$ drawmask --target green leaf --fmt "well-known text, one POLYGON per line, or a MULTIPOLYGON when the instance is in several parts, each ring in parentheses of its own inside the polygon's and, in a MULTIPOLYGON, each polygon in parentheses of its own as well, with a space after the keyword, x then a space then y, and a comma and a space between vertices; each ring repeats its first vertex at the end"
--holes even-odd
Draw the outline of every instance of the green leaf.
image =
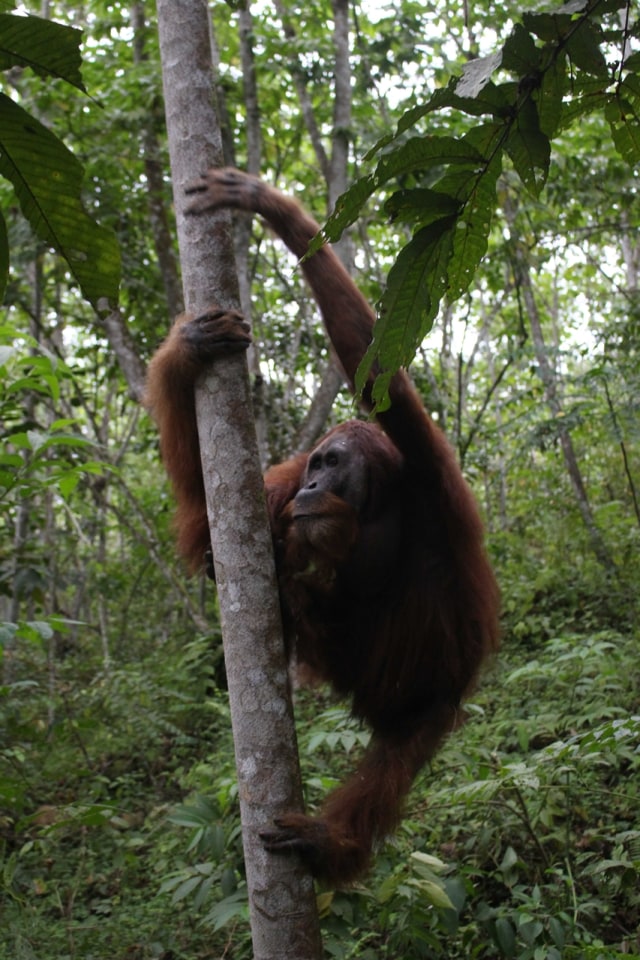
POLYGON ((496 203, 496 184, 502 169, 501 153, 497 152, 485 171, 477 178, 476 183, 466 202, 463 213, 456 223, 452 254, 449 269, 449 277, 447 296, 450 301, 454 301, 468 289, 477 268, 487 248, 492 218, 496 203))
POLYGON ((434 906, 441 909, 455 909, 445 889, 439 884, 432 880, 420 879, 414 883, 422 892, 428 901, 434 906))
POLYGON ((628 56, 624 62, 623 66, 625 70, 636 72, 640 71, 640 50, 628 56))
POLYGON ((608 95, 599 84, 597 90, 590 90, 581 95, 577 96, 567 103, 563 105, 559 128, 561 130, 565 130, 578 120, 582 118, 598 112, 604 111, 610 99, 608 95))
POLYGON ((538 118, 540 131, 551 140, 555 136, 559 128, 563 110, 563 100, 567 86, 566 67, 566 59, 563 53, 556 58, 552 64, 544 71, 540 88, 535 95, 535 100, 538 112, 538 118))
POLYGON ((57 479, 57 487, 63 499, 67 500, 77 487, 81 478, 79 472, 72 470, 60 475, 57 479))
POLYGON ((502 64, 505 69, 513 71, 517 76, 524 77, 540 69, 540 51, 536 46, 534 40, 522 24, 516 24, 511 34, 504 44, 502 64))
MULTIPOLYGON (((412 108, 403 115, 398 123, 396 137, 402 134, 412 127, 427 114, 447 108, 453 108, 474 116, 480 116, 486 114, 503 117, 508 114, 511 104, 511 100, 505 96, 505 85, 496 86, 493 82, 488 81, 475 97, 460 96, 458 86, 460 78, 454 77, 446 88, 437 89, 428 102, 412 108)), ((375 146, 371 152, 371 155, 377 151, 375 146)), ((385 145, 390 141, 386 138, 385 145)))
POLYGON ((460 202, 447 194, 427 188, 397 190, 386 202, 384 208, 386 213, 394 220, 404 221, 413 224, 419 223, 422 227, 447 215, 455 214, 460 206, 460 202))
POLYGON ((376 171, 377 181, 382 184, 393 178, 422 171, 434 167, 452 164, 474 164, 482 162, 482 156, 473 146, 464 140, 448 136, 427 135, 423 137, 415 137, 380 159, 376 171))
POLYGON ((199 886, 202 881, 200 876, 197 875, 186 878, 175 890, 172 897, 172 902, 175 904, 185 899, 195 888, 199 886))
POLYGON ((600 43, 603 38, 599 27, 591 22, 583 20, 569 39, 566 46, 566 50, 573 64, 590 74, 600 77, 604 80, 608 79, 607 63, 600 47, 600 43))
POLYGON ((547 13, 532 13, 525 10, 522 15, 522 21, 525 29, 539 38, 555 45, 557 41, 565 37, 575 24, 574 18, 570 14, 547 13))
POLYGON ((343 231, 357 219, 364 205, 379 186, 375 175, 369 175, 355 181, 348 190, 338 197, 333 211, 320 234, 314 238, 305 257, 312 255, 325 241, 334 242, 339 239, 343 231))
POLYGON ((503 956, 509 958, 515 956, 516 948, 516 944, 515 933, 511 924, 506 918, 498 918, 495 925, 495 936, 497 944, 503 956))
POLYGON ((610 125, 612 136, 616 149, 622 158, 632 166, 636 166, 640 160, 640 120, 629 101, 617 98, 610 101, 606 108, 605 115, 610 125))
POLYGON ((527 99, 519 109, 516 120, 511 129, 506 144, 506 149, 518 174, 525 185, 534 196, 538 195, 547 178, 550 160, 550 142, 540 129, 536 105, 533 100, 527 99))
POLYGON ((636 107, 640 106, 640 76, 629 73, 623 80, 618 89, 618 95, 620 96, 627 97, 636 107))
POLYGON ((215 905, 205 919, 207 922, 211 922, 215 931, 219 930, 231 921, 239 917, 246 917, 248 908, 246 887, 242 886, 233 893, 215 905))
POLYGON ((114 233, 97 225, 83 209, 80 198, 82 166, 55 135, 5 95, 0 93, 0 173, 12 182, 23 212, 37 236, 57 250, 64 257, 87 299, 98 309, 107 309, 107 301, 116 304, 120 275, 120 254, 114 233))
POLYGON ((561 921, 556 917, 551 917, 549 920, 549 929, 555 945, 559 950, 563 950, 566 940, 566 936, 565 929, 561 921))
POLYGON ((419 230, 400 253, 388 276, 386 288, 381 299, 379 317, 374 329, 372 342, 361 364, 356 377, 356 386, 359 391, 363 388, 374 361, 377 356, 382 372, 376 379, 372 396, 377 410, 381 412, 388 407, 388 387, 393 371, 410 362, 418 345, 431 327, 447 283, 447 265, 451 254, 456 218, 449 216, 441 219, 419 230))
POLYGON ((81 60, 80 45, 82 37, 82 30, 32 16, 25 17, 6 14, 0 14, 0 69, 7 69, 13 66, 29 67, 38 75, 55 77, 63 79, 86 93, 81 74, 81 60))
POLYGON ((307 256, 312 255, 326 239, 333 242, 340 237, 344 229, 356 220, 366 202, 374 192, 390 180, 410 174, 421 172, 435 166, 445 166, 449 164, 476 165, 482 162, 482 156, 471 144, 460 139, 427 135, 413 138, 391 151, 380 160, 374 173, 358 180, 337 200, 334 211, 327 221, 321 234, 311 242, 307 256))
POLYGON ((421 851, 413 851, 410 858, 418 864, 428 867, 436 872, 440 872, 445 869, 446 865, 444 861, 432 855, 427 854, 421 851))

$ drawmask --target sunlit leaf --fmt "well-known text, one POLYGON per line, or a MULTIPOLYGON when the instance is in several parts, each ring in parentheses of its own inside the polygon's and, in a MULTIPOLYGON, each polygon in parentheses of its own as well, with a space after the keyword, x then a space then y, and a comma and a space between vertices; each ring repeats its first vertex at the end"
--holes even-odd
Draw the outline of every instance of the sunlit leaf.
POLYGON ((83 167, 54 134, 5 95, 0 94, 0 171, 13 185, 23 213, 38 237, 50 245, 64 257, 87 299, 97 307, 107 308, 107 302, 116 303, 120 274, 120 255, 115 235, 92 220, 83 208, 80 197, 83 167))
POLYGON ((441 885, 432 880, 420 879, 415 884, 431 904, 441 909, 455 909, 447 893, 441 885))
POLYGON ((491 80, 493 73, 502 65, 502 49, 487 56, 471 60, 464 66, 462 74, 455 88, 457 96, 465 98, 475 98, 491 80))
POLYGON ((80 45, 82 37, 82 30, 33 16, 25 17, 0 13, 0 71, 13 66, 29 67, 38 75, 55 77, 63 79, 80 89, 85 90, 81 74, 81 60, 80 45))

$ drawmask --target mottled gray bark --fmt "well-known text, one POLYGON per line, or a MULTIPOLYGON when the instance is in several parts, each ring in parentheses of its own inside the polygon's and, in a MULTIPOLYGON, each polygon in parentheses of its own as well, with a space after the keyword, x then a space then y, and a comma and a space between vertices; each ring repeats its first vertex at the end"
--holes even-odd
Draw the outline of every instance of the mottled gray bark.
MULTIPOLYGON (((198 421, 218 589, 235 746, 254 952, 255 960, 318 960, 321 951, 312 881, 297 861, 266 853, 258 834, 286 809, 301 807, 301 789, 281 630, 278 597, 251 404, 246 357, 235 356, 218 363, 196 388, 198 421)), ((238 308, 238 292, 229 219, 224 214, 185 218, 184 186, 209 166, 221 165, 222 155, 220 134, 213 106, 208 10, 205 0, 158 0, 157 6, 169 144, 186 308, 197 313, 213 303, 238 308)))
POLYGON ((105 315, 97 318, 97 322, 101 324, 127 383, 128 389, 132 398, 140 402, 143 396, 146 373, 146 367, 141 357, 124 318, 118 308, 105 315))

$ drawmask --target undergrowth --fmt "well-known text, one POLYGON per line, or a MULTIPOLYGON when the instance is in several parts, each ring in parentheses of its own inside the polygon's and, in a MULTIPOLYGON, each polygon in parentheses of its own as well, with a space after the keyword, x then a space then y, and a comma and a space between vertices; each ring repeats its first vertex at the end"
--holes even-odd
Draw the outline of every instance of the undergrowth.
MULTIPOLYGON (((468 720, 416 783, 401 831, 380 850, 372 876, 351 891, 319 891, 326 955, 337 960, 419 958, 546 960, 603 960, 640 955, 640 828, 636 819, 640 777, 640 699, 635 636, 602 629, 590 634, 567 633, 536 641, 511 639, 468 710, 468 720)), ((68 682, 59 693, 59 724, 46 728, 48 694, 38 680, 34 654, 33 682, 3 689, 2 718, 8 736, 0 753, 1 923, 0 960, 102 960, 122 956, 142 960, 225 956, 240 960, 251 957, 231 741, 224 694, 214 690, 214 662, 203 640, 166 659, 128 668, 74 690, 68 682)), ((315 691, 298 695, 297 710, 307 801, 313 807, 351 765, 367 736, 327 697, 315 691)))

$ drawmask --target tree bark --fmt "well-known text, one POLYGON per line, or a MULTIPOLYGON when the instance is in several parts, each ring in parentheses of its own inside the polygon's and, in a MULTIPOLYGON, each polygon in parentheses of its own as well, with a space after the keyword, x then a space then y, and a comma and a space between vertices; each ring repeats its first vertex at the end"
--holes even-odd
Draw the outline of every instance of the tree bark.
POLYGON ((146 373, 146 367, 140 356, 130 332, 119 309, 115 309, 108 314, 97 318, 97 322, 103 326, 107 338, 126 380, 131 397, 139 402, 142 402, 146 373))
MULTIPOLYGON (((298 861, 266 853, 258 834, 286 809, 301 809, 301 790, 271 542, 251 409, 249 375, 245 356, 228 357, 197 384, 196 395, 202 461, 215 563, 234 737, 254 955, 257 960, 318 960, 321 951, 312 881, 298 861)), ((229 218, 226 213, 185 218, 185 185, 211 165, 221 165, 222 153, 219 127, 213 108, 208 10, 205 0, 157 0, 165 105, 186 308, 197 313, 215 303, 227 308, 238 308, 238 293, 229 218)))

